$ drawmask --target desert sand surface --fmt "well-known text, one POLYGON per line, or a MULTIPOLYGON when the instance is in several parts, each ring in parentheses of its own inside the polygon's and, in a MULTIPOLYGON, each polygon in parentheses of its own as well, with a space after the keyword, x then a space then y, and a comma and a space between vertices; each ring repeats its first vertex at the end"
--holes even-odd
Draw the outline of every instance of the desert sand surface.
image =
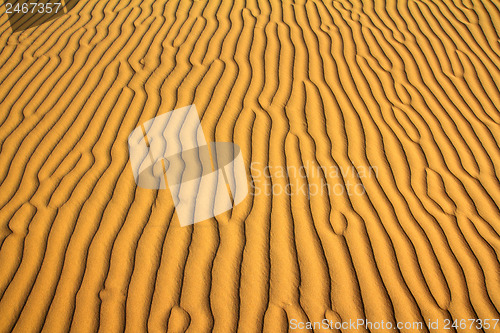
POLYGON ((500 332, 500 288, 500 109, 500 3, 496 0, 308 1, 66 0, 71 6, 64 15, 24 29, 13 28, 1 5, 0 26, 0 332, 465 332, 500 332), (136 127, 152 118, 195 103, 207 141, 233 142, 241 148, 251 193, 230 211, 194 225, 181 227, 169 191, 138 188, 130 166, 127 138, 136 127), (362 319, 373 322, 424 323, 420 328, 294 328, 291 323, 321 322, 325 319, 337 324, 362 319), (458 320, 458 327, 445 327, 446 320, 458 320))

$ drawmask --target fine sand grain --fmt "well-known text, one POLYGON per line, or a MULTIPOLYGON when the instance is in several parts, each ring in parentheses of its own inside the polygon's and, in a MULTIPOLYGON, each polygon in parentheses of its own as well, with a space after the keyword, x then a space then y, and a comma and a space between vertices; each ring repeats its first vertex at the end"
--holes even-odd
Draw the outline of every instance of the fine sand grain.
MULTIPOLYGON (((68 13, 25 30, 14 31, 2 4, 0 26, 0 332, 253 332, 287 332, 292 318, 298 322, 366 320, 373 322, 423 322, 422 329, 400 329, 401 332, 456 332, 443 326, 444 319, 500 319, 500 300, 500 4, 497 0, 307 1, 75 0, 68 13), (127 138, 131 131, 152 117, 195 103, 207 141, 234 142, 241 148, 249 181, 253 181, 250 195, 231 211, 196 224, 181 228, 169 191, 137 188, 128 156, 127 138), (428 326, 428 320, 440 322, 437 329, 428 326), (282 170, 305 170, 307 175, 282 170), (282 192, 294 184, 291 195, 282 192)), ((483 332, 475 326, 458 332, 483 332)), ((373 332, 398 332, 396 328, 369 331, 373 332)), ((500 332, 500 324, 486 332, 500 332)), ((341 332, 369 332, 364 328, 341 332)))

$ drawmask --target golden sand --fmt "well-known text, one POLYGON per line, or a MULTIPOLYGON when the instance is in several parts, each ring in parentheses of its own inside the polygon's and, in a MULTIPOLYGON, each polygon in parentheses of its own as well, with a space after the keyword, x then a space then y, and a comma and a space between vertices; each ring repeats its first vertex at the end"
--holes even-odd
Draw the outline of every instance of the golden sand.
MULTIPOLYGON (((494 319, 500 319, 500 148, 500 3, 495 0, 321 1, 193 1, 81 0, 63 16, 15 33, 2 6, 0 28, 0 332, 245 332, 291 332, 290 321, 303 322, 366 320, 373 322, 425 323, 421 329, 399 329, 403 332, 455 332, 444 328, 445 320, 489 319, 492 326, 484 332, 500 332, 500 323, 493 329, 494 319), (181 228, 169 191, 137 188, 130 166, 127 139, 132 130, 152 117, 195 103, 208 141, 235 142, 241 149, 250 180, 256 181, 250 196, 230 212, 196 224, 181 228), (281 189, 292 183, 308 186, 328 184, 336 190, 357 185, 358 193, 337 192, 254 195, 258 190, 281 189), (374 168, 376 172, 363 176, 348 172, 332 177, 323 172, 307 175, 276 175, 278 168, 307 166, 339 170, 374 168), (437 330, 427 323, 440 321, 437 330)), ((457 332, 483 332, 475 326, 457 332)), ((373 332, 398 332, 396 328, 369 331, 373 332)), ((341 332, 369 332, 365 328, 341 332)))

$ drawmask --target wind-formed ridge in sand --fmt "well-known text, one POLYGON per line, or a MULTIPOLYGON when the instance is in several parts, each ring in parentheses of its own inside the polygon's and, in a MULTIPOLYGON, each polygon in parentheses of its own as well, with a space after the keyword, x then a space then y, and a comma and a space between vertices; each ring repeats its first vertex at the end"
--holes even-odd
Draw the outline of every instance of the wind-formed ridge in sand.
POLYGON ((292 319, 304 322, 355 320, 421 322, 426 333, 428 320, 500 318, 500 182, 500 6, 494 1, 294 1, 80 1, 67 15, 15 34, 5 13, 0 18, 0 332, 121 332, 286 332, 292 319), (195 103, 208 141, 235 142, 241 149, 249 177, 262 191, 297 183, 306 187, 360 185, 365 191, 362 195, 336 194, 256 195, 257 187, 236 209, 196 225, 181 228, 168 191, 137 188, 129 165, 127 139, 131 131, 150 118, 195 103), (305 164, 346 170, 377 167, 376 174, 366 178, 350 173, 333 178, 321 172, 304 177, 257 174, 251 165, 299 168, 305 164))

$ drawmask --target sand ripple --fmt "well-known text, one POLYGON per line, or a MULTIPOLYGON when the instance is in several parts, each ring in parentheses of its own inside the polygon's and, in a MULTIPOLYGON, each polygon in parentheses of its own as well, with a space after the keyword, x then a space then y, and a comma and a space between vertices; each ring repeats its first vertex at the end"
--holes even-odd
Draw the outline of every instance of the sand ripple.
POLYGON ((470 318, 500 318, 500 111, 500 6, 496 0, 453 0, 362 1, 178 1, 98 1, 80 0, 66 15, 27 30, 13 33, 5 13, 0 18, 0 332, 166 332, 287 332, 288 320, 308 321, 366 319, 405 322, 470 318), (340 192, 317 195, 256 195, 257 190, 235 209, 212 220, 181 228, 168 191, 136 188, 128 159, 127 136, 136 126, 158 115, 192 103, 197 106, 208 141, 234 142, 241 148, 251 180, 259 180, 258 190, 268 190, 292 183, 343 188, 349 184, 365 190, 361 194, 340 192), (339 170, 375 168, 376 174, 365 176, 348 173, 332 176, 324 172, 302 176, 259 175, 253 166, 279 168, 308 166, 339 170))

